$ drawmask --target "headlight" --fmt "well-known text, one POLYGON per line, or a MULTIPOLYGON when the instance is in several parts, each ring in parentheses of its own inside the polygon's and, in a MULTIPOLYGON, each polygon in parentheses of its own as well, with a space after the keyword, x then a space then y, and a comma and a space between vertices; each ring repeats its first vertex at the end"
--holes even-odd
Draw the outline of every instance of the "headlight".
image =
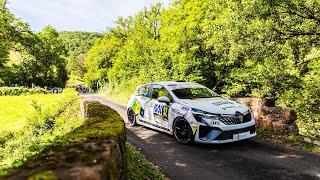
POLYGON ((220 116, 218 115, 203 111, 198 109, 192 108, 192 113, 194 117, 196 120, 197 121, 203 123, 207 125, 211 124, 212 125, 218 125, 220 122, 220 116))

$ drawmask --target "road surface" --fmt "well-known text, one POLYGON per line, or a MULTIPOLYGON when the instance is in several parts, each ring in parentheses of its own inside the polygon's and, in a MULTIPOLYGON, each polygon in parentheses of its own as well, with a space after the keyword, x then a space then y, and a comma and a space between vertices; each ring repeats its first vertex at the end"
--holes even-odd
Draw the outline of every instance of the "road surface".
MULTIPOLYGON (((135 146, 154 164, 160 167, 162 172, 170 179, 194 179, 198 180, 215 179, 276 179, 320 179, 320 155, 313 154, 299 151, 286 149, 278 145, 268 144, 255 139, 247 141, 221 145, 203 145, 199 144, 191 145, 184 145, 177 143, 172 136, 140 126, 135 127, 131 127, 126 123, 128 139, 129 142, 135 146)), ((107 100, 105 98, 93 95, 85 95, 85 98, 98 101, 116 110, 124 119, 127 123, 126 111, 126 107, 107 100)))

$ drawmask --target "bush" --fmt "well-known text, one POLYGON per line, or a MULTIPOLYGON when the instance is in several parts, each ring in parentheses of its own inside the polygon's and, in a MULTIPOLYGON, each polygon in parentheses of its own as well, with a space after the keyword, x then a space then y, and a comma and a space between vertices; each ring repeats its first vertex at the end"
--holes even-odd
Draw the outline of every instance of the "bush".
POLYGON ((46 94, 48 91, 46 89, 40 88, 33 88, 17 87, 0 87, 0 96, 16 96, 26 94, 46 94))
POLYGON ((320 139, 320 71, 319 73, 320 65, 320 51, 318 51, 318 55, 312 63, 310 63, 308 67, 311 70, 302 79, 302 87, 298 89, 291 89, 284 92, 282 96, 278 101, 279 105, 289 107, 297 111, 298 119, 297 124, 299 128, 300 134, 311 137, 320 139))

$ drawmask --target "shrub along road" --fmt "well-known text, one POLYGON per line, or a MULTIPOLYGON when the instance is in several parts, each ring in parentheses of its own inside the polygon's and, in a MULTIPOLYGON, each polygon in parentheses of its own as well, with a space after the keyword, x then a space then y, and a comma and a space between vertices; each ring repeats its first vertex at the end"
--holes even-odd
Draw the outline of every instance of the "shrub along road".
MULTIPOLYGON (((140 126, 130 127, 126 122, 128 141, 139 149, 151 162, 160 167, 162 172, 168 177, 174 179, 320 179, 320 155, 294 150, 290 150, 277 145, 261 142, 257 139, 253 139, 248 141, 219 145, 204 145, 200 144, 190 145, 183 145, 176 142, 172 136, 140 126)), ((114 109, 127 121, 126 114, 126 107, 113 102, 109 101, 102 97, 91 95, 84 95, 85 98, 99 101, 109 106, 114 109)))

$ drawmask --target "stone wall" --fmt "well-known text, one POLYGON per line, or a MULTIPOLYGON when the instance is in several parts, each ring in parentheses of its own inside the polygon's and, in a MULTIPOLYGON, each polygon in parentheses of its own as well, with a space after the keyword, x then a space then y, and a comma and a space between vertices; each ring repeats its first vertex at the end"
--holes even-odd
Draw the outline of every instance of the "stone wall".
POLYGON ((283 108, 275 107, 275 103, 274 101, 269 99, 253 98, 234 98, 233 100, 246 105, 250 108, 253 114, 253 116, 256 121, 256 126, 261 128, 275 132, 282 133, 295 132, 299 131, 295 123, 295 121, 297 117, 296 113, 292 110, 283 108))
POLYGON ((57 144, 49 147, 44 151, 28 160, 23 166, 9 173, 9 175, 2 178, 15 180, 16 179, 55 179, 70 180, 68 179, 82 180, 119 179, 127 179, 126 170, 125 143, 126 135, 124 123, 119 114, 110 108, 101 104, 98 102, 82 102, 82 111, 86 119, 85 124, 59 139, 57 144))

